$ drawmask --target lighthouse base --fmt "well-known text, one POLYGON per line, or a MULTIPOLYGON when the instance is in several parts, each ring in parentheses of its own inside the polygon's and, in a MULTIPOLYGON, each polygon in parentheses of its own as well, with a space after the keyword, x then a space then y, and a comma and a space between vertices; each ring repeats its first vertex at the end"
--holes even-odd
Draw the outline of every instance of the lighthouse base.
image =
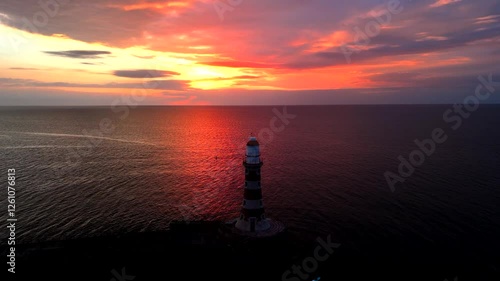
POLYGON ((264 231, 270 228, 270 224, 269 219, 266 219, 258 221, 254 218, 250 218, 249 220, 242 219, 238 219, 235 225, 235 227, 242 231, 253 232, 259 232, 264 231))
POLYGON ((260 237, 265 237, 277 235, 285 230, 284 224, 278 221, 275 221, 271 219, 265 219, 255 223, 255 228, 254 232, 250 221, 248 221, 241 219, 237 219, 234 225, 234 233, 247 236, 260 237))

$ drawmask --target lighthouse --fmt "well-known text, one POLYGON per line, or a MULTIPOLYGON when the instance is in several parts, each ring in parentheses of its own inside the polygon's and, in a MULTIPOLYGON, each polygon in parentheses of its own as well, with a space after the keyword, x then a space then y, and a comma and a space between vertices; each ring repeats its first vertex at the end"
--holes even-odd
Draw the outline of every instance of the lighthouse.
POLYGON ((270 220, 265 217, 262 195, 261 184, 261 168, 263 164, 260 157, 260 150, 258 140, 254 137, 251 136, 246 146, 246 154, 243 163, 245 170, 244 198, 240 216, 237 220, 235 225, 238 230, 245 232, 256 233, 268 230, 271 226, 270 220))

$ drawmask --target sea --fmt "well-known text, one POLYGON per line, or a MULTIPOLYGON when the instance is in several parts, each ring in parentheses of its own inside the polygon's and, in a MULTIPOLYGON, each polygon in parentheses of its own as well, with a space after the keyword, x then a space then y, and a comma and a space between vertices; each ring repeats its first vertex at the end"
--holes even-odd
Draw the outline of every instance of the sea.
POLYGON ((327 237, 354 255, 378 260, 427 261, 442 265, 457 261, 478 263, 484 271, 500 272, 500 105, 481 105, 474 111, 456 112, 453 105, 338 105, 332 106, 261 106, 95 107, 0 107, 0 165, 2 173, 1 221, 7 220, 7 169, 16 169, 16 235, 18 243, 54 241, 152 231, 168 231, 170 221, 230 221, 238 218, 243 198, 245 145, 251 135, 260 141, 262 161, 262 191, 266 216, 284 223, 289 231, 300 237, 297 243, 314 244, 319 237, 327 237))

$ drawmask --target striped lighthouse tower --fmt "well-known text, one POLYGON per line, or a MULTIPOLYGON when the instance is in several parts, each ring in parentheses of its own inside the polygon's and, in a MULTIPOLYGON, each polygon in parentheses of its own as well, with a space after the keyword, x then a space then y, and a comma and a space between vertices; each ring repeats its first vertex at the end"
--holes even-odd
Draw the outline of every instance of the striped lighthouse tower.
POLYGON ((269 220, 265 218, 261 188, 261 167, 263 164, 260 157, 260 150, 258 140, 254 137, 250 137, 246 147, 246 153, 243 165, 245 168, 245 178, 244 197, 241 214, 235 225, 237 229, 247 232, 257 232, 266 230, 270 228, 270 224, 269 220))

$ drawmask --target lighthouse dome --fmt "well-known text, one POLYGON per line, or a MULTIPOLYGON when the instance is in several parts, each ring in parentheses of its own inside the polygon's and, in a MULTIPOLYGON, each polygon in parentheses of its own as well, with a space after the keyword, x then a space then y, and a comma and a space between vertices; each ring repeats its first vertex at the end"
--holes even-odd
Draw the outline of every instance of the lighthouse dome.
POLYGON ((260 149, 259 144, 256 138, 252 136, 249 140, 246 147, 246 163, 249 164, 259 164, 261 163, 260 156, 260 149))
POLYGON ((259 146, 259 144, 256 138, 257 137, 252 137, 254 136, 250 137, 248 143, 247 141, 247 146, 259 146))

